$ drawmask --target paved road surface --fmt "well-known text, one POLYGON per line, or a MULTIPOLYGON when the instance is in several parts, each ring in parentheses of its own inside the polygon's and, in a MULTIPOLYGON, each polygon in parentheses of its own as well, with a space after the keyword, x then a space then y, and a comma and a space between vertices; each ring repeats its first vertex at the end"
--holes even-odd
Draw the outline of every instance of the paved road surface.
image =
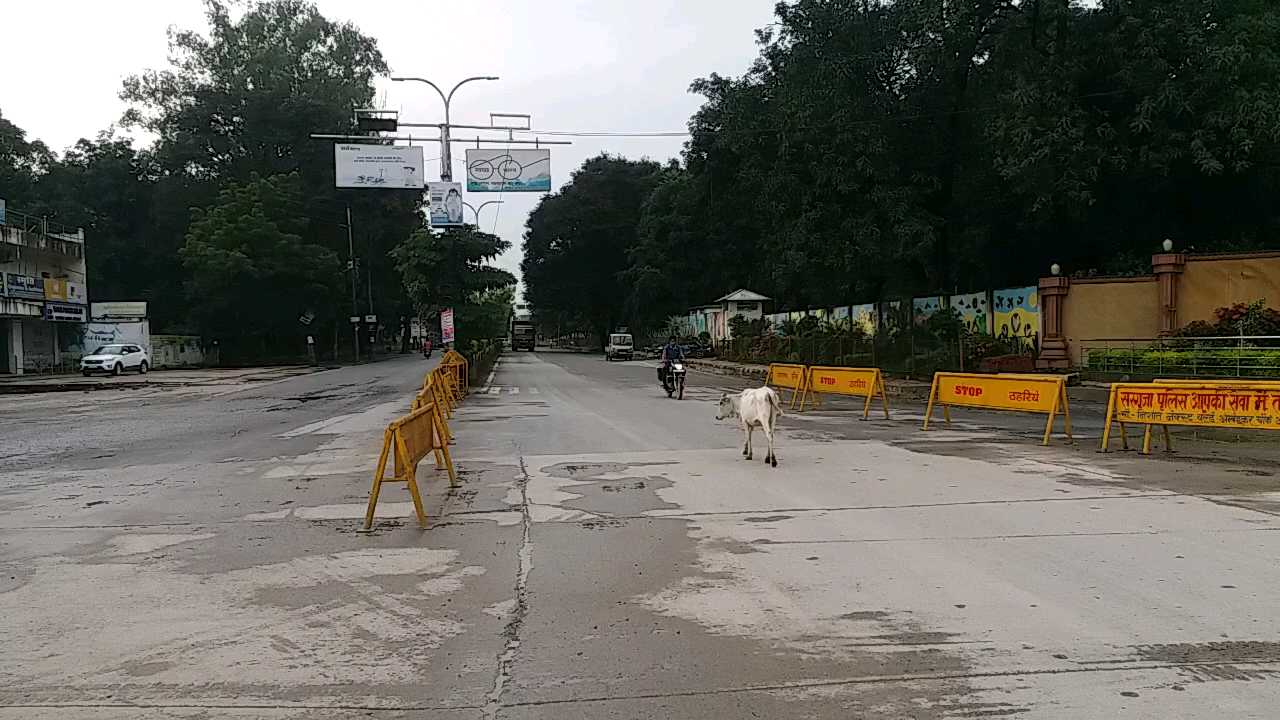
POLYGON ((356 534, 383 424, 404 410, 427 364, 406 359, 239 387, 189 388, 158 392, 7 398, 0 410, 0 638, 0 718, 348 718, 956 717, 1094 718, 1272 717, 1280 703, 1276 480, 1272 467, 1174 462, 1035 445, 1033 428, 986 414, 950 432, 921 433, 907 420, 858 422, 838 409, 785 417, 777 470, 741 459, 736 428, 713 420, 720 378, 694 375, 684 403, 660 396, 652 367, 575 354, 505 355, 487 392, 469 398, 454 424, 464 488, 451 494, 437 475, 427 499, 434 527, 417 531, 402 487, 387 487, 374 534, 356 534))

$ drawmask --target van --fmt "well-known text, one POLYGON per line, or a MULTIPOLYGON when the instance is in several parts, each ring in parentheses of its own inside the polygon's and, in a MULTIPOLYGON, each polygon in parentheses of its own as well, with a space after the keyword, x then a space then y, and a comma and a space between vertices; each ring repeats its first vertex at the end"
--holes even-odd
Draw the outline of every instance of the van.
POLYGON ((606 360, 611 361, 617 359, 632 360, 634 351, 632 335, 624 333, 614 333, 609 335, 609 340, 605 350, 606 360))

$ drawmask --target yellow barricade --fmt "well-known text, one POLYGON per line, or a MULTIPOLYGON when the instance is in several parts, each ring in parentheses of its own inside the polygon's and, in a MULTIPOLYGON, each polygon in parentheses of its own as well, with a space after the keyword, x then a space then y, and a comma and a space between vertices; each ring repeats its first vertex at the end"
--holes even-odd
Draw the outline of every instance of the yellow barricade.
POLYGON ((874 398, 878 393, 882 401, 885 419, 889 419, 889 407, 881 371, 876 368, 858 368, 815 366, 810 366, 807 370, 805 386, 801 394, 800 410, 803 411, 808 397, 814 397, 815 405, 820 404, 820 394, 836 394, 861 397, 865 396, 863 419, 868 419, 871 405, 874 398))
POLYGON ((1152 425, 1162 426, 1167 451, 1171 449, 1168 425, 1247 430, 1280 430, 1280 383, 1266 381, 1254 383, 1233 380, 1224 382, 1114 383, 1111 387, 1101 451, 1108 451, 1112 424, 1117 422, 1121 428, 1123 447, 1128 448, 1125 423, 1145 424, 1142 454, 1150 454, 1152 425))
POLYGON ((451 432, 446 418, 451 416, 447 408, 449 400, 447 394, 442 388, 441 376, 434 372, 429 374, 423 388, 415 397, 411 405, 411 411, 415 411, 429 404, 435 404, 436 413, 439 418, 443 436, 446 444, 453 444, 451 432))
POLYGON ((934 405, 942 405, 945 419, 950 424, 949 408, 952 406, 1048 414, 1042 445, 1049 444, 1055 418, 1060 412, 1063 416, 1065 436, 1072 441, 1071 421, 1064 377, 1052 375, 990 375, 935 372, 930 394, 923 429, 928 430, 934 405))
POLYGON ((447 469, 451 487, 457 487, 457 478, 444 436, 443 423, 436 405, 429 403, 390 423, 384 434, 384 442, 376 468, 365 518, 364 529, 371 530, 382 483, 387 482, 407 482, 420 526, 426 528, 426 518, 416 478, 417 465, 426 456, 434 452, 438 464, 447 469), (394 458, 394 476, 389 478, 384 478, 389 456, 394 458))
POLYGON ((807 366, 796 364, 781 364, 775 363, 769 365, 766 385, 791 389, 792 393, 790 406, 794 409, 797 396, 804 390, 807 377, 807 366))
POLYGON ((450 348, 443 356, 439 367, 444 369, 454 376, 455 391, 460 399, 469 392, 469 364, 465 357, 450 348))

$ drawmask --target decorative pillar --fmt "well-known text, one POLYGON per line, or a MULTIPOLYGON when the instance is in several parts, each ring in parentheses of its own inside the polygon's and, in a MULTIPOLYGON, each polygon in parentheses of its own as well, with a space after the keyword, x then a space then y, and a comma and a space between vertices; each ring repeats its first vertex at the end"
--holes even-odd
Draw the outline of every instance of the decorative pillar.
POLYGON ((1163 253, 1152 256, 1153 271, 1157 278, 1160 297, 1160 321, 1159 332, 1161 336, 1168 335, 1179 329, 1177 317, 1177 294, 1178 278, 1183 272, 1186 262, 1186 255, 1182 253, 1163 253))
POLYGON ((1063 333, 1063 315, 1065 300, 1070 288, 1070 281, 1068 277, 1054 276, 1040 279, 1038 288, 1042 317, 1042 335, 1040 352, 1037 361, 1037 369, 1066 369, 1071 365, 1067 341, 1063 333))

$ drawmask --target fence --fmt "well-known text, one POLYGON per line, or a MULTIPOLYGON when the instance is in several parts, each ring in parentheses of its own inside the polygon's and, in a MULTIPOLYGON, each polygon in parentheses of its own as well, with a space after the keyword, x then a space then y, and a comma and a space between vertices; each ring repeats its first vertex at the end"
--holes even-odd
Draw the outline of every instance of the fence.
POLYGON ((1208 378, 1280 378, 1280 336, 1238 336, 1234 337, 1116 339, 1085 340, 1081 344, 1082 369, 1088 377, 1104 380, 1122 379, 1145 380, 1161 377, 1208 378))

